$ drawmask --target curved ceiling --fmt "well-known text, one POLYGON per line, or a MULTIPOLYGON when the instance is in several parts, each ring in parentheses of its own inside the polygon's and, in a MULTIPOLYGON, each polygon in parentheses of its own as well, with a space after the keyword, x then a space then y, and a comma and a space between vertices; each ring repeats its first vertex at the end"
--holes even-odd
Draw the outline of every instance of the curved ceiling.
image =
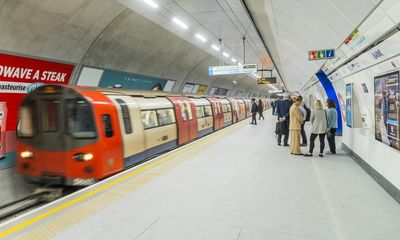
POLYGON ((289 91, 298 91, 321 67, 324 61, 308 61, 308 51, 312 50, 323 49, 338 48, 343 41, 381 1, 377 0, 264 0, 243 0, 247 6, 263 38, 271 52, 271 56, 275 61, 276 67, 278 68, 289 91))

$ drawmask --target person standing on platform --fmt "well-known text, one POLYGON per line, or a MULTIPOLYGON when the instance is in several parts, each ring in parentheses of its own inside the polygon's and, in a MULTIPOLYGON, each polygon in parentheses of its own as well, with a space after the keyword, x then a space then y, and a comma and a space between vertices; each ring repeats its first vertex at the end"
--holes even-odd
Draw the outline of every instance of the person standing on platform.
POLYGON ((335 139, 336 131, 338 127, 338 116, 335 103, 332 99, 328 99, 326 103, 326 105, 328 108, 326 112, 327 114, 327 126, 328 124, 327 138, 329 145, 330 151, 326 154, 336 154, 336 148, 335 139))
POLYGON ((301 112, 299 108, 302 102, 302 98, 298 97, 299 98, 296 98, 293 104, 290 108, 290 124, 289 128, 291 132, 291 145, 290 143, 291 154, 296 155, 301 155, 300 144, 300 134, 303 122, 303 118, 301 112))
POLYGON ((251 110, 252 116, 252 120, 251 124, 257 125, 256 117, 257 111, 258 113, 258 108, 254 98, 251 100, 252 106, 251 110))
POLYGON ((288 142, 289 136, 289 120, 290 113, 289 115, 290 108, 292 105, 291 96, 286 94, 284 100, 280 101, 276 104, 276 113, 278 117, 278 120, 281 124, 282 129, 278 134, 278 145, 281 145, 282 137, 283 134, 284 136, 284 146, 289 146, 288 142))
POLYGON ((301 146, 307 146, 307 137, 304 128, 305 122, 310 120, 311 111, 306 106, 304 102, 303 104, 303 100, 302 96, 299 96, 298 99, 300 99, 301 103, 299 107, 300 110, 302 115, 303 121, 302 125, 301 126, 301 137, 302 141, 301 146), (308 116, 308 120, 307 118, 308 116))
POLYGON ((260 99, 259 98, 258 109, 259 115, 259 119, 260 121, 262 117, 263 121, 265 119, 263 115, 264 107, 263 101, 260 99))
POLYGON ((276 105, 277 100, 276 102, 274 101, 271 102, 272 111, 272 115, 275 115, 276 105))
POLYGON ((325 110, 323 110, 323 108, 322 104, 320 100, 316 100, 314 106, 315 110, 311 112, 311 119, 312 127, 310 139, 310 144, 309 153, 308 153, 303 156, 309 157, 313 156, 313 152, 315 144, 314 143, 317 136, 319 137, 320 147, 320 152, 319 156, 323 158, 323 153, 325 146, 325 137, 327 130, 327 114, 325 110))

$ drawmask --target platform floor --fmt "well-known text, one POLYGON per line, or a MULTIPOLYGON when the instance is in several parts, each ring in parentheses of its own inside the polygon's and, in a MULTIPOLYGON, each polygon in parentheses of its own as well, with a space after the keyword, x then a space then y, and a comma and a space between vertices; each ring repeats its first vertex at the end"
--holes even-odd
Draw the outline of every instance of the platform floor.
POLYGON ((290 155, 288 147, 276 146, 273 130, 275 122, 271 115, 256 126, 250 125, 248 120, 226 129, 153 161, 143 166, 109 180, 103 184, 86 190, 22 218, 6 226, 0 227, 0 236, 18 239, 55 239, 60 240, 85 239, 193 240, 238 240, 389 240, 400 239, 400 206, 352 160, 341 152, 336 156, 306 158, 290 155))

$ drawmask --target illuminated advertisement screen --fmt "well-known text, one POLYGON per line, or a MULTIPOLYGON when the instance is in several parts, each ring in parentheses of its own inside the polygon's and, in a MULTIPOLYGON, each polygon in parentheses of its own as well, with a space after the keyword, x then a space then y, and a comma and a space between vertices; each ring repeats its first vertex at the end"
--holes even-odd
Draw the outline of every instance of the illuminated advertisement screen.
POLYGON ((375 77, 374 80, 374 92, 375 126, 375 136, 376 140, 384 143, 400 151, 399 130, 399 120, 400 116, 399 107, 399 71, 391 73, 375 77))
POLYGON ((349 127, 353 127, 353 121, 352 117, 353 111, 352 87, 352 84, 346 84, 346 125, 349 127))

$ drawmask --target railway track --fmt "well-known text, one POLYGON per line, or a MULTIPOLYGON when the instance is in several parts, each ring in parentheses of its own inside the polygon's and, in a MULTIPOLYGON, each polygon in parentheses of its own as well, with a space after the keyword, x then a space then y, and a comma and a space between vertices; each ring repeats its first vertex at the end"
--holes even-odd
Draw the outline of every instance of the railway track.
POLYGON ((53 201, 66 195, 66 192, 69 194, 71 191, 62 191, 65 189, 61 188, 43 187, 38 187, 28 196, 13 202, 0 206, 0 223, 6 221, 10 219, 18 216, 25 212, 32 210, 37 207, 53 201))

